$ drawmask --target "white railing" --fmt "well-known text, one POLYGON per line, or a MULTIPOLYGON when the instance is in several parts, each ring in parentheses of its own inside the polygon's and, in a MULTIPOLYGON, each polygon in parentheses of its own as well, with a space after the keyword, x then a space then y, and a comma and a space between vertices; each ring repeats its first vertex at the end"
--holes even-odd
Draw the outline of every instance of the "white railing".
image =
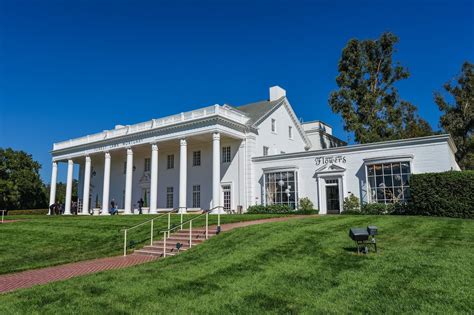
MULTIPOLYGON (((174 226, 176 227, 170 228, 168 224, 168 229, 160 232, 163 233, 163 257, 166 257, 166 239, 170 237, 170 232, 177 229, 178 228, 183 229, 183 225, 189 223, 189 248, 193 247, 192 246, 192 222, 197 219, 204 215, 206 216, 205 231, 205 238, 208 239, 209 237, 209 222, 208 217, 210 212, 216 209, 220 209, 224 207, 221 206, 217 206, 213 208, 205 211, 199 215, 188 220, 184 222, 183 221, 183 216, 181 213, 181 220, 180 225, 174 226)), ((220 212, 218 212, 218 223, 217 225, 219 230, 220 228, 220 212)))
POLYGON ((203 118, 215 115, 222 116, 242 124, 245 124, 249 118, 242 113, 226 105, 222 106, 218 105, 215 105, 195 110, 148 121, 132 125, 125 126, 111 130, 105 130, 102 132, 52 144, 53 146, 53 150, 58 150, 95 142, 107 139, 115 138, 140 132, 184 122, 203 118))
POLYGON ((150 223, 150 234, 151 238, 150 245, 153 245, 153 241, 154 231, 153 232, 154 221, 165 216, 166 215, 168 216, 167 221, 168 219, 167 225, 168 223, 168 229, 170 229, 171 219, 171 213, 175 212, 179 209, 173 209, 156 217, 136 225, 129 228, 123 230, 124 234, 123 255, 124 256, 128 255, 127 254, 127 236, 129 231, 135 229, 148 223, 150 223))

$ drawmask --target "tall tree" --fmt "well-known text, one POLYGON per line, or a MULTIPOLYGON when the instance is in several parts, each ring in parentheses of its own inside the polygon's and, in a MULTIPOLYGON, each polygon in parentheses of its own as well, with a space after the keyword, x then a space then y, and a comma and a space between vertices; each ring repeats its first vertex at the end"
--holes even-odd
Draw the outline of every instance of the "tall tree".
POLYGON ((4 149, 0 147, 0 209, 29 209, 42 208, 47 206, 46 196, 44 186, 40 178, 39 173, 41 166, 39 163, 33 160, 32 156, 22 151, 15 151, 10 148, 4 149))
POLYGON ((473 133, 474 123, 474 65, 466 61, 462 66, 461 74, 455 79, 456 85, 449 82, 444 85, 444 89, 452 96, 455 104, 449 104, 439 91, 435 93, 435 101, 439 108, 443 113, 440 119, 440 123, 443 129, 451 135, 456 145, 458 150, 456 154, 456 158, 462 169, 474 169, 474 137, 473 133))
MULTIPOLYGON (((60 203, 65 203, 66 190, 67 184, 62 182, 58 182, 56 185, 56 190, 55 199, 60 203)), ((77 179, 73 179, 72 184, 72 189, 71 200, 73 201, 77 201, 78 197, 78 181, 77 179)), ((47 200, 49 200, 50 192, 50 183, 45 186, 47 196, 47 200)))
POLYGON ((411 103, 401 100, 394 84, 398 81, 409 77, 409 71, 397 63, 392 62, 398 37, 391 33, 384 33, 378 40, 363 40, 351 39, 343 50, 338 66, 339 75, 335 78, 339 89, 331 93, 329 103, 333 111, 341 115, 344 121, 344 130, 354 133, 355 141, 359 143, 366 143, 386 140, 424 136, 432 134, 431 128, 427 122, 418 116, 416 107, 411 103))

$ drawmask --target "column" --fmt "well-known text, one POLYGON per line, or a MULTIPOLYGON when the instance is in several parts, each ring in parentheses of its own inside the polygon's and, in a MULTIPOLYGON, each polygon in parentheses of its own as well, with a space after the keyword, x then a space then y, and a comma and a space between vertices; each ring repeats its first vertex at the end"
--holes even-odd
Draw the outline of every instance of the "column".
POLYGON ((179 183, 179 213, 186 213, 186 204, 187 172, 187 143, 186 139, 180 139, 180 160, 179 183))
POLYGON ((150 194, 150 213, 152 214, 156 214, 157 212, 157 200, 158 178, 158 147, 156 144, 152 144, 151 166, 151 171, 150 194))
MULTIPOLYGON (((52 172, 50 190, 50 196, 48 208, 49 209, 49 206, 55 203, 56 194, 57 176, 57 162, 55 161, 53 161, 52 166, 52 172)), ((48 215, 51 215, 51 211, 52 210, 48 210, 48 215)))
POLYGON ((213 133, 213 148, 212 157, 213 155, 212 162, 212 187, 213 213, 222 213, 223 211, 222 205, 220 203, 220 134, 216 132, 217 133, 213 133))
POLYGON ((83 198, 82 214, 87 215, 89 214, 89 203, 90 187, 91 167, 91 158, 88 156, 86 156, 85 159, 84 179, 83 198))
POLYGON ((126 171, 125 197, 124 214, 131 214, 132 195, 132 191, 133 169, 133 153, 132 149, 128 148, 127 150, 126 171))
POLYGON ((67 176, 66 197, 65 204, 65 208, 64 215, 70 215, 71 213, 71 206, 72 190, 73 174, 73 170, 74 164, 73 160, 69 159, 68 161, 67 176))
POLYGON ((109 152, 105 152, 104 173, 103 189, 102 208, 102 215, 109 215, 109 199, 110 179, 110 175, 111 157, 109 152))

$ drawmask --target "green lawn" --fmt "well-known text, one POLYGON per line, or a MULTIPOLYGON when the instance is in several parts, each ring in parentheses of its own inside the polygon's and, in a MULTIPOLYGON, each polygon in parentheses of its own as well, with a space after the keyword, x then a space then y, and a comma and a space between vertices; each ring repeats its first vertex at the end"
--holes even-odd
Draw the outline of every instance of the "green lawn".
POLYGON ((23 290, 0 296, 0 313, 67 313, 100 314, 135 313, 185 314, 204 313, 218 314, 303 313, 437 313, 441 314, 472 313, 474 309, 474 220, 442 218, 382 216, 327 216, 300 219, 247 227, 224 233, 178 256, 126 269, 105 272, 23 290), (350 226, 365 226, 372 223, 379 227, 379 254, 358 255, 353 252, 353 244, 347 234, 350 226))
MULTIPOLYGON (((20 219, 24 221, 12 223, 0 224, 0 274, 8 273, 77 261, 123 254, 123 229, 145 221, 154 217, 146 215, 140 216, 112 216, 106 217, 94 216, 47 216, 31 215, 29 216, 12 216, 7 219, 20 219)), ((150 223, 129 232, 128 238, 139 246, 150 240, 150 223)), ((272 217, 267 215, 238 215, 226 216, 221 216, 221 222, 226 223, 272 217)), ((161 238, 159 231, 167 228, 167 216, 155 221, 154 225, 155 237, 161 238)), ((203 226, 206 218, 203 216, 192 223, 194 227, 203 226)), ((209 219, 210 224, 217 224, 217 216, 210 214, 209 219)), ((173 224, 180 222, 180 215, 172 215, 173 224)), ((185 215, 184 220, 188 219, 194 215, 185 215)))

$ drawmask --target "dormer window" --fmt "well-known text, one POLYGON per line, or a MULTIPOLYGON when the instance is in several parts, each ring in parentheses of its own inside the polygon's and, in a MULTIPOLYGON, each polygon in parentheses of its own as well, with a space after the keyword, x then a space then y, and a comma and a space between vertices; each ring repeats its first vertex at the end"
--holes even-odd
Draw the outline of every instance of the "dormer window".
POLYGON ((276 133, 276 120, 272 118, 271 121, 271 131, 275 133, 276 133))

